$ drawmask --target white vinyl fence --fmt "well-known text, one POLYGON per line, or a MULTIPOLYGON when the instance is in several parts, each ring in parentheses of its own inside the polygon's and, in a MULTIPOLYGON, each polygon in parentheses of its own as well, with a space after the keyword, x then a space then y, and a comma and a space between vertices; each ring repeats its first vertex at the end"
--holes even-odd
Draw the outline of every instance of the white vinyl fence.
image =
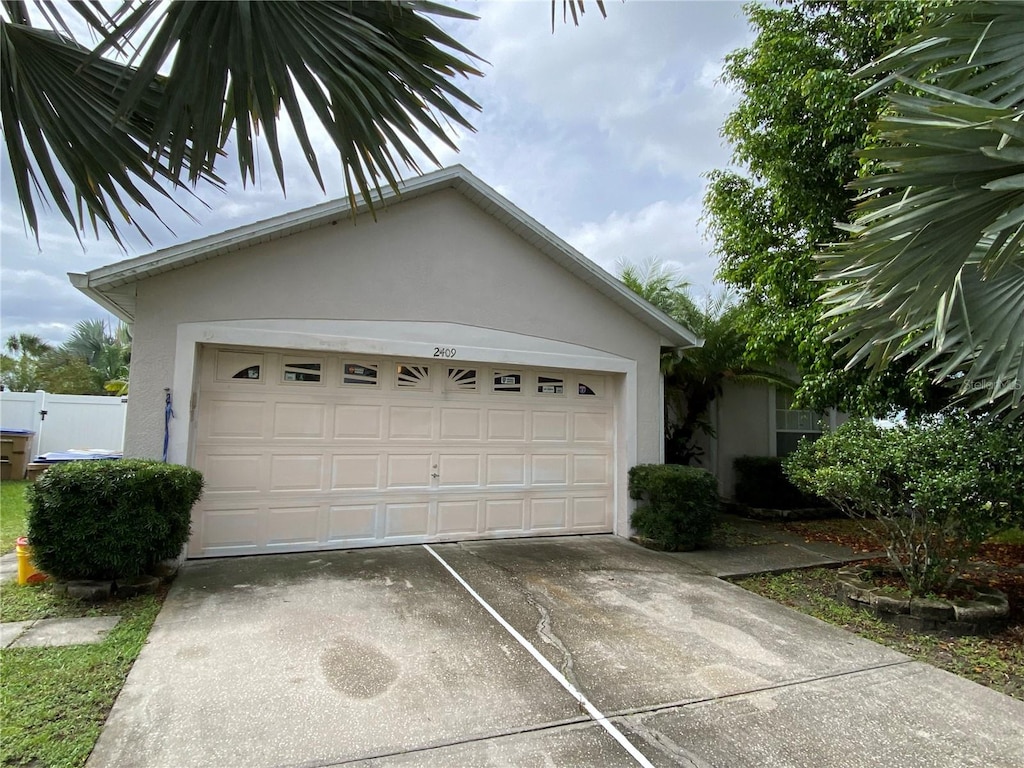
POLYGON ((50 394, 41 390, 34 392, 0 392, 0 428, 31 430, 36 433, 31 444, 32 459, 39 454, 76 449, 103 449, 119 453, 123 450, 127 397, 50 394))

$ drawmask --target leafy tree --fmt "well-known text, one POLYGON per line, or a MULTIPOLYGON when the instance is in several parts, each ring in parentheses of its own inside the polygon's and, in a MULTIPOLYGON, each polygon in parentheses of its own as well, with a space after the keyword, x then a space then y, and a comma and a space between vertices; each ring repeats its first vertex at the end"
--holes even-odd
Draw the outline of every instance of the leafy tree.
POLYGON ((941 390, 928 386, 927 377, 897 370, 872 378, 862 369, 847 371, 833 359, 838 347, 826 341, 831 327, 820 319, 819 297, 825 286, 816 280, 815 256, 820 244, 835 240, 834 222, 845 220, 854 195, 845 185, 861 171, 854 149, 872 141, 870 124, 884 104, 879 97, 856 100, 861 87, 849 74, 879 56, 895 38, 912 29, 921 12, 921 3, 833 2, 829 0, 802 0, 773 7, 751 2, 744 9, 758 36, 751 45, 728 54, 722 79, 741 94, 739 104, 723 124, 722 134, 733 147, 733 160, 744 169, 712 171, 705 200, 705 219, 720 261, 719 278, 739 291, 745 304, 747 359, 766 365, 789 359, 803 374, 798 400, 819 409, 836 404, 846 410, 885 413, 897 406, 930 411, 945 401, 941 390))
POLYGON ((702 338, 702 346, 667 352, 662 355, 661 366, 665 381, 666 415, 665 455, 667 463, 690 464, 699 461, 701 450, 696 441, 700 433, 714 435, 714 429, 708 417, 711 405, 722 394, 726 381, 768 383, 791 388, 794 383, 775 367, 749 364, 745 355, 747 336, 742 308, 728 292, 709 298, 702 304, 696 303, 688 293, 688 284, 663 264, 655 260, 649 260, 642 265, 620 264, 621 278, 625 285, 702 338))
POLYGON ((39 376, 39 365, 43 357, 53 351, 53 347, 37 335, 24 333, 10 335, 5 343, 5 348, 9 354, 4 354, 0 360, 0 378, 5 388, 15 391, 33 391, 42 388, 39 376))
POLYGON ((1024 521, 1024 435, 1003 425, 986 424, 959 414, 885 429, 866 419, 854 419, 812 443, 806 441, 784 461, 786 472, 798 488, 825 498, 856 519, 877 521, 879 527, 865 526, 865 531, 880 543, 914 595, 944 590, 956 580, 973 552, 988 536, 1024 521))
POLYGON ((934 9, 919 30, 861 72, 866 75, 883 75, 860 103, 876 100, 879 92, 888 92, 887 110, 876 124, 880 146, 868 145, 861 155, 876 171, 852 186, 862 193, 849 241, 836 245, 824 258, 821 274, 834 283, 824 299, 839 327, 835 335, 854 364, 864 362, 877 372, 904 366, 956 387, 961 405, 1009 420, 1024 417, 1024 119, 1024 4, 972 2, 934 9))

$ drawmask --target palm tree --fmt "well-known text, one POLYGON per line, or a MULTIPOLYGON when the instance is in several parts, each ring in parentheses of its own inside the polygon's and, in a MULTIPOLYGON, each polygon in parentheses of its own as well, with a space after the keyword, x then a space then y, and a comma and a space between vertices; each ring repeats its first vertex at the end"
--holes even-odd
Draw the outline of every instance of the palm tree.
POLYGON ((127 390, 127 386, 131 349, 131 340, 127 326, 121 322, 113 332, 104 320, 92 319, 78 322, 60 350, 70 356, 82 359, 93 370, 98 391, 106 391, 116 394, 122 394, 127 390))
POLYGON ((423 134, 428 134, 455 148, 448 127, 472 128, 459 107, 480 108, 453 80, 482 73, 468 61, 477 57, 433 23, 431 17, 475 18, 459 10, 420 0, 348 2, 154 2, 127 0, 109 11, 106 3, 40 4, 32 16, 25 0, 1 0, 0 5, 0 61, 4 74, 0 98, 9 162, 26 221, 38 237, 37 196, 54 204, 71 226, 102 225, 120 242, 117 219, 139 226, 127 205, 132 202, 158 216, 151 200, 172 200, 172 191, 189 189, 203 179, 220 184, 214 168, 231 139, 243 183, 256 180, 256 134, 261 133, 280 183, 284 187, 284 168, 277 125, 283 107, 313 173, 323 189, 322 175, 305 122, 304 102, 338 148, 350 200, 358 191, 369 201, 382 182, 396 186, 400 165, 418 171, 415 153, 437 163, 423 134), (85 26, 96 42, 87 48, 71 30, 85 26))
POLYGON ((889 88, 889 111, 877 123, 882 145, 861 152, 876 170, 852 186, 862 191, 849 242, 834 246, 821 257, 821 277, 833 282, 823 299, 838 328, 832 339, 842 342, 850 366, 865 363, 879 371, 897 359, 917 359, 914 367, 958 389, 959 405, 1010 421, 1024 415, 1024 64, 1024 4, 972 1, 933 8, 921 29, 860 74, 882 76, 865 94, 889 88))
POLYGON ((4 346, 8 353, 2 356, 0 379, 5 387, 15 391, 33 391, 40 387, 39 372, 39 363, 44 356, 53 351, 53 347, 37 335, 27 333, 11 334, 7 339, 4 346))
POLYGON ((668 463, 691 464, 699 460, 702 451, 697 444, 698 432, 714 436, 715 430, 708 417, 712 403, 722 395, 726 382, 775 384, 791 390, 796 384, 779 369, 749 364, 745 358, 748 335, 744 329, 744 308, 729 291, 708 297, 702 305, 695 302, 688 292, 688 284, 678 274, 656 259, 649 259, 638 266, 619 262, 620 276, 626 286, 702 338, 703 346, 663 352, 661 366, 665 382, 666 416, 665 456, 668 463))
MULTIPOLYGON (((383 183, 397 190, 402 167, 419 173, 417 156, 438 165, 426 136, 456 149, 450 128, 474 129, 461 110, 481 108, 455 81, 483 74, 471 61, 480 59, 436 25, 433 18, 476 19, 469 13, 429 0, 391 0, 164 2, 126 0, 114 5, 95 0, 64 4, 0 0, 0 103, 10 166, 26 222, 38 238, 37 198, 52 204, 73 228, 104 227, 120 243, 119 221, 145 234, 128 205, 138 206, 160 219, 153 202, 161 200, 177 205, 173 194, 191 191, 202 180, 222 186, 215 167, 231 143, 243 184, 257 181, 256 137, 261 134, 282 189, 286 178, 277 125, 284 109, 309 166, 322 189, 325 183, 306 124, 307 114, 319 122, 338 150, 347 192, 355 216, 355 195, 359 192, 371 210, 383 183), (73 34, 72 27, 84 28, 89 35, 73 34)), ((562 0, 564 20, 579 24, 583 0, 562 0)), ((553 30, 557 0, 551 0, 553 30)), ((604 17, 604 0, 595 0, 604 17)))

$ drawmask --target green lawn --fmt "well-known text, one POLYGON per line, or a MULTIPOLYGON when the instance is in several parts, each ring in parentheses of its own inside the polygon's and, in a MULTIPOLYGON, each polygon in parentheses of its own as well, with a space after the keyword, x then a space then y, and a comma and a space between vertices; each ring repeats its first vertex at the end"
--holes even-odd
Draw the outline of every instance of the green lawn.
POLYGON ((95 615, 120 615, 121 620, 102 644, 46 648, 7 649, 0 651, 3 679, 0 689, 0 765, 57 768, 77 768, 85 764, 110 709, 144 643, 162 602, 162 597, 147 596, 91 606, 52 593, 50 585, 5 585, 0 593, 0 615, 4 621, 95 615))
POLYGON ((31 483, 26 480, 12 480, 0 482, 0 555, 15 550, 16 538, 27 535, 25 494, 25 490, 31 483))

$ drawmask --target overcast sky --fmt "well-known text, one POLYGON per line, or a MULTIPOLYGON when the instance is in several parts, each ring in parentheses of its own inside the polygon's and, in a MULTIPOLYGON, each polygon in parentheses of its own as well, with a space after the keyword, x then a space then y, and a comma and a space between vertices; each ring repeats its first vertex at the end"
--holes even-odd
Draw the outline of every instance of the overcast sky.
MULTIPOLYGON (((479 21, 447 23, 454 36, 483 58, 485 76, 464 83, 465 90, 483 106, 482 113, 468 115, 478 131, 457 137, 460 152, 439 151, 442 165, 458 162, 602 267, 617 274, 619 260, 639 262, 653 257, 677 267, 699 295, 711 287, 715 265, 699 219, 706 172, 727 165, 729 152, 717 132, 736 99, 718 80, 724 55, 752 39, 738 2, 685 0, 607 2, 608 19, 602 19, 592 1, 579 28, 558 25, 552 36, 548 1, 506 2, 483 1, 457 4, 480 17, 479 21)), ((5 340, 12 333, 30 332, 59 344, 78 320, 110 316, 69 284, 66 273, 79 272, 342 196, 341 176, 330 166, 334 155, 321 133, 318 145, 329 188, 324 196, 310 175, 295 142, 286 143, 287 195, 282 194, 268 159, 261 184, 243 190, 228 159, 220 170, 230 180, 226 192, 203 192, 209 210, 190 204, 199 224, 172 212, 165 218, 173 233, 147 220, 152 246, 131 235, 125 253, 107 236, 83 236, 83 246, 59 216, 45 216, 39 246, 25 229, 4 154, 0 227, 0 329, 5 340)))

